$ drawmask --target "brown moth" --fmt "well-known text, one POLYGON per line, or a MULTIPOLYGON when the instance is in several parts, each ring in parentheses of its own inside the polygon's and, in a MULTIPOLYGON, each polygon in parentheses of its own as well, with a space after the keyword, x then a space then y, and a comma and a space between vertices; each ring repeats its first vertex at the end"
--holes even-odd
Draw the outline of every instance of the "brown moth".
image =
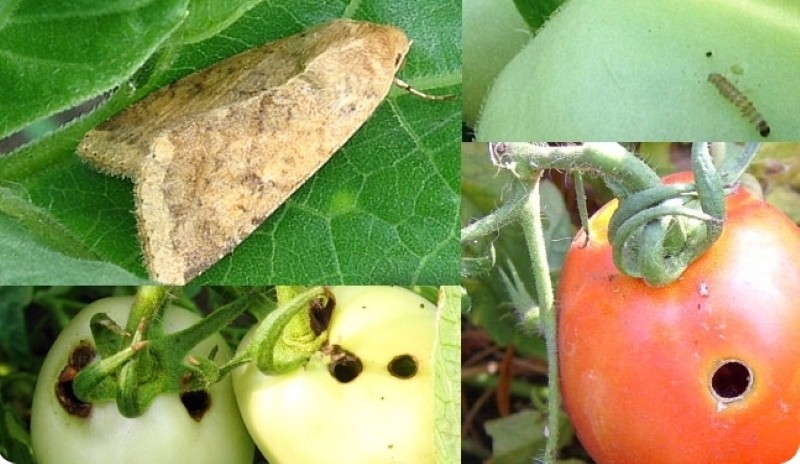
POLYGON ((88 133, 78 148, 79 154, 103 171, 133 178, 138 228, 147 268, 153 280, 180 286, 206 270, 244 240, 357 131, 386 96, 411 44, 403 31, 389 26, 346 20, 336 20, 230 58, 154 92, 135 105, 88 133))

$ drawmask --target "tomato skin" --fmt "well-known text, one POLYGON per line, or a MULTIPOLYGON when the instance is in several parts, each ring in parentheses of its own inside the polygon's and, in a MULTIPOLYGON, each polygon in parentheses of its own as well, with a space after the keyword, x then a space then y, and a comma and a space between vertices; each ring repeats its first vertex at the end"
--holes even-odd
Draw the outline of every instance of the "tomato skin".
MULTIPOLYGON (((649 287, 643 281, 625 276, 615 268, 606 232, 616 201, 605 206, 591 218, 589 245, 583 249, 584 233, 577 235, 564 263, 559 289, 559 359, 565 408, 583 445, 597 463, 784 463, 794 456, 800 444, 800 319, 800 229, 782 213, 739 188, 726 199, 727 217, 721 238, 674 283, 661 288, 649 287), (739 400, 723 403, 712 392, 711 377, 725 360, 736 360, 750 369, 752 384, 739 400)), ((683 173, 664 182, 684 182, 691 178, 683 173)))

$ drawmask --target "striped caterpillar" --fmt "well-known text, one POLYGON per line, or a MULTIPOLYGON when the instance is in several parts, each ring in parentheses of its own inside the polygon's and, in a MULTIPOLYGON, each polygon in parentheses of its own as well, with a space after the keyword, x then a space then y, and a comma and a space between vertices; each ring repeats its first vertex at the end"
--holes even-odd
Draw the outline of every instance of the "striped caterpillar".
POLYGON ((708 75, 708 79, 726 99, 733 103, 750 122, 755 124, 756 129, 762 137, 767 137, 770 132, 770 128, 767 122, 757 110, 752 102, 726 78, 722 75, 717 73, 712 73, 708 75))

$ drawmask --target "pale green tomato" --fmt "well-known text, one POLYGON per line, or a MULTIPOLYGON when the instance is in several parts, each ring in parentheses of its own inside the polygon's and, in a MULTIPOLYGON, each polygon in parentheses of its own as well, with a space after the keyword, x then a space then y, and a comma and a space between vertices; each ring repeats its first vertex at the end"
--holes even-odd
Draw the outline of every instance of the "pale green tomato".
MULTIPOLYGON (((84 308, 60 334, 46 357, 38 378, 32 407, 31 430, 34 452, 39 464, 172 464, 176 463, 243 464, 252 463, 254 448, 238 413, 230 379, 226 379, 209 388, 210 402, 199 420, 193 419, 177 394, 159 396, 141 417, 131 419, 121 416, 114 402, 91 405, 88 417, 82 418, 68 413, 57 398, 56 387, 60 375, 67 365, 70 354, 83 340, 95 345, 88 325, 92 315, 103 311, 124 328, 134 297, 114 297, 97 301, 84 308)), ((163 319, 165 331, 170 333, 189 326, 200 319, 198 315, 174 306, 166 309, 163 319)), ((215 359, 220 362, 230 357, 231 351, 221 336, 215 335, 203 341, 192 353, 206 357, 215 345, 219 348, 215 359)))
POLYGON ((511 0, 502 1, 492 0, 464 0, 463 5, 463 51, 462 55, 463 67, 463 120, 471 125, 475 124, 483 100, 491 85, 499 72, 530 39, 531 35, 526 24, 511 0))
POLYGON ((500 73, 484 104, 477 129, 477 140, 763 140, 754 123, 743 117, 739 108, 722 96, 707 79, 712 72, 724 76, 749 100, 772 128, 767 140, 800 139, 797 115, 800 99, 797 84, 800 73, 800 3, 796 0, 681 0, 637 1, 619 0, 569 0, 537 33, 535 37, 500 73))
POLYGON ((329 328, 329 343, 357 357, 362 366, 361 372, 349 381, 344 382, 353 372, 345 361, 331 361, 331 356, 319 351, 304 367, 282 376, 264 376, 252 363, 241 367, 233 373, 234 388, 242 416, 258 447, 272 464, 320 463, 375 464, 425 464, 435 462, 434 431, 434 404, 432 355, 435 327, 435 307, 425 299, 406 289, 394 287, 333 287, 336 304, 329 328), (416 365, 416 374, 394 375, 389 370, 402 370, 403 359, 416 365), (335 366, 336 374, 329 372, 330 365, 335 366))

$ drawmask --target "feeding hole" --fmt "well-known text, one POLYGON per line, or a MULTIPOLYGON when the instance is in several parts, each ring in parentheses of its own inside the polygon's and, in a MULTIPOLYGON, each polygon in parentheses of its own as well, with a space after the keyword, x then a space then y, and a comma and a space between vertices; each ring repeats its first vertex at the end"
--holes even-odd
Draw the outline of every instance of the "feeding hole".
POLYGON ((312 331, 316 337, 318 336, 328 329, 333 312, 336 305, 334 295, 327 292, 325 297, 313 300, 310 304, 310 323, 312 331))
POLYGON ((195 421, 200 422, 206 412, 210 409, 211 401, 209 393, 205 390, 201 390, 199 391, 185 392, 180 394, 180 399, 187 411, 187 412, 195 421))
POLYGON ((339 345, 333 345, 332 359, 329 365, 329 372, 336 380, 342 383, 346 383, 350 382, 359 376, 363 369, 362 361, 354 354, 342 349, 339 345))
POLYGON ((717 367, 711 378, 711 391, 720 402, 727 403, 739 400, 751 389, 753 382, 753 378, 752 371, 744 364, 737 360, 726 360, 717 367))
POLYGON ((96 353, 92 345, 85 341, 81 341, 70 353, 66 365, 59 375, 55 388, 55 394, 60 404, 68 414, 83 418, 87 418, 91 412, 92 404, 84 402, 75 395, 73 388, 73 382, 78 373, 94 359, 96 353))
POLYGON ((388 371, 393 376, 402 379, 406 379, 414 377, 418 370, 418 365, 417 361, 413 356, 406 354, 397 356, 390 361, 388 365, 388 371))

